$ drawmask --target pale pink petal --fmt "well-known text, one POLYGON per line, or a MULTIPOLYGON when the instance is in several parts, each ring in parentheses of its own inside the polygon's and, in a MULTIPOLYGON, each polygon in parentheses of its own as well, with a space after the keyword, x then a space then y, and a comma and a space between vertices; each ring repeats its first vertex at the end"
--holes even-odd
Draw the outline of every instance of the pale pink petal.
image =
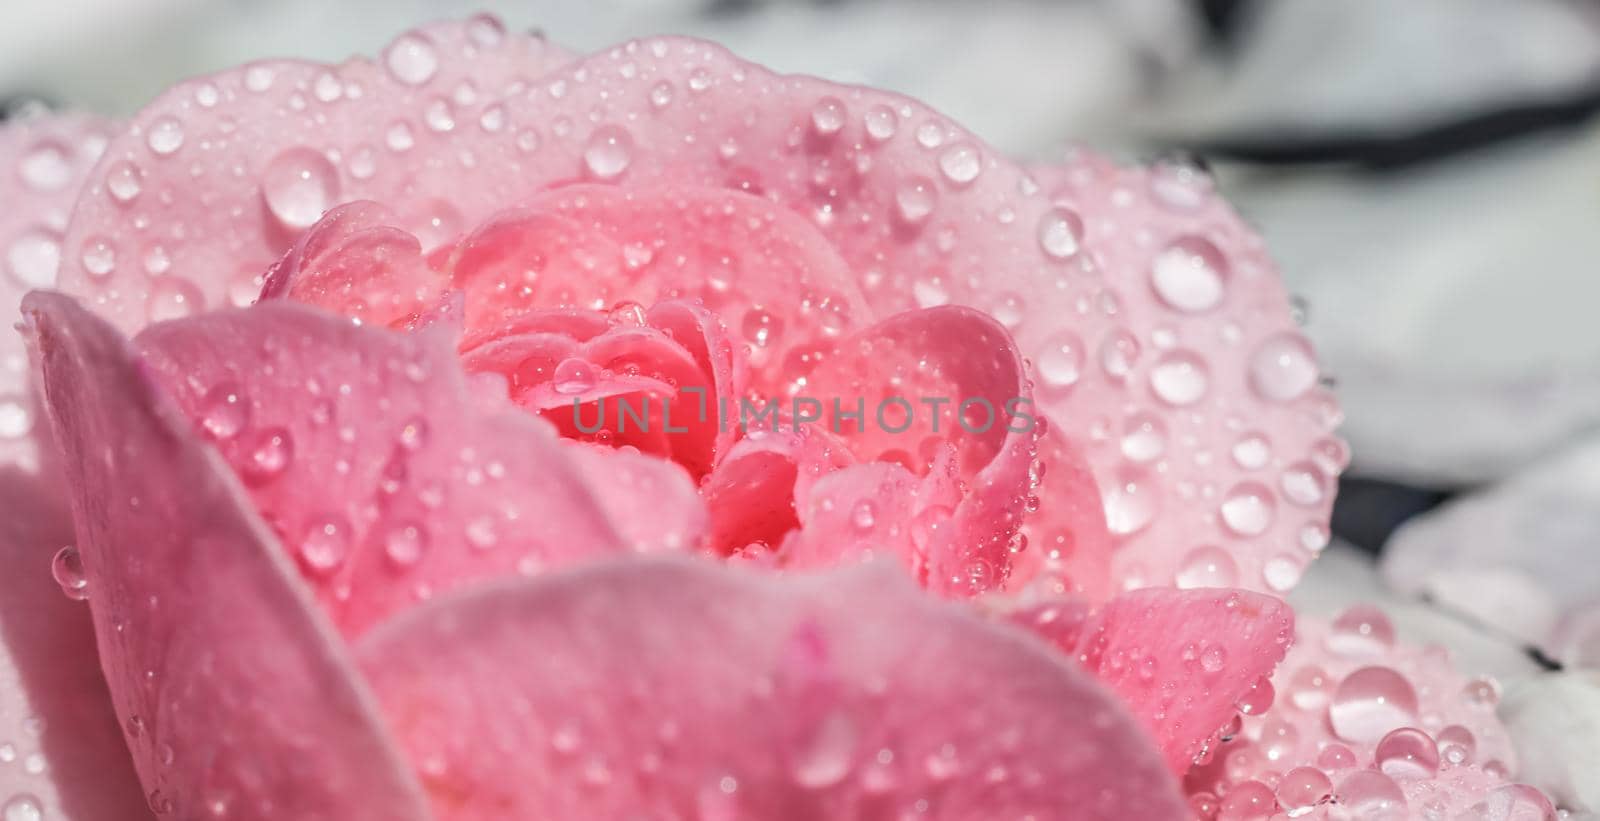
POLYGON ((1258 684, 1262 687, 1287 650, 1293 634, 1294 616, 1287 604, 1273 597, 1239 590, 1192 590, 1150 589, 1120 594, 1102 607, 1084 627, 1071 651, 1090 672, 1112 689, 1156 737, 1170 767, 1181 775, 1214 744, 1219 731, 1242 710, 1259 713, 1272 703, 1254 701, 1258 684))
POLYGON ((1104 602, 1112 593, 1111 561, 1115 543, 1106 525, 1101 492, 1080 448, 1058 426, 1042 420, 1047 430, 1038 440, 1038 457, 1035 462, 1031 497, 1038 500, 1024 517, 1022 549, 1014 555, 1007 589, 1056 598, 1069 592, 1083 595, 1095 602, 1104 602))
POLYGON ((448 337, 365 328, 310 307, 283 300, 152 326, 137 339, 154 377, 242 478, 254 502, 339 627, 350 636, 429 595, 455 585, 619 551, 694 545, 700 537, 693 490, 682 470, 662 460, 618 457, 605 471, 578 468, 549 425, 508 402, 486 403, 472 395, 448 337), (687 529, 662 527, 644 545, 622 537, 608 504, 625 509, 631 499, 646 509, 664 499, 685 499, 692 507, 671 519, 687 529))
POLYGON ((1158 586, 1202 579, 1204 584, 1284 593, 1295 585, 1306 565, 1328 541, 1328 520, 1338 475, 1349 458, 1344 444, 1330 435, 1340 416, 1337 402, 1321 385, 1317 356, 1296 326, 1284 286, 1258 235, 1217 195, 1203 172, 1177 164, 1125 169, 1082 150, 1066 166, 1039 170, 1046 192, 1068 220, 1056 236, 1104 280, 1110 292, 1090 309, 1111 316, 1107 324, 1056 323, 1057 335, 1041 348, 1023 347, 1037 365, 1037 394, 1050 417, 1085 453, 1105 497, 1108 524, 1121 543, 1113 561, 1116 580, 1123 587, 1158 586))
POLYGON ((193 435, 188 421, 152 381, 131 347, 114 329, 61 295, 34 293, 24 301, 52 419, 60 435, 83 571, 107 681, 149 802, 158 815, 193 818, 219 813, 236 818, 425 819, 429 816, 417 783, 391 742, 365 688, 347 659, 343 643, 304 587, 227 467, 193 435))
POLYGON ((1262 716, 1246 718, 1236 737, 1209 750, 1210 764, 1193 770, 1186 781, 1189 792, 1214 808, 1226 805, 1229 796, 1261 796, 1273 817, 1340 818, 1412 818, 1430 812, 1444 818, 1468 817, 1554 819, 1547 800, 1534 790, 1509 783, 1518 769, 1512 743, 1495 713, 1500 686, 1489 678, 1467 678, 1454 669, 1448 652, 1441 647, 1416 648, 1397 642, 1393 625, 1377 608, 1361 605, 1349 609, 1329 624, 1303 620, 1296 626, 1297 640, 1272 680, 1277 704, 1262 716), (1336 796, 1335 804, 1317 807, 1319 794, 1336 796), (1471 815, 1480 803, 1493 811, 1471 815))
MULTIPOLYGON (((941 581, 955 551, 948 536, 953 509, 960 503, 959 491, 947 467, 954 458, 948 455, 937 460, 938 467, 922 478, 895 462, 868 462, 843 467, 818 477, 804 495, 796 495, 796 508, 801 528, 786 539, 780 554, 785 566, 798 569, 819 569, 851 564, 876 556, 890 556, 900 563, 920 585, 944 591, 941 581)), ((988 576, 970 580, 969 592, 980 592, 993 582, 988 576)))
POLYGON ((1041 818, 1177 819, 1184 813, 1170 777, 1146 737, 1113 699, 1069 664, 1012 630, 983 622, 881 572, 854 570, 816 577, 777 576, 681 559, 602 564, 533 581, 510 582, 427 604, 362 639, 357 652, 392 724, 412 755, 440 820, 523 818, 887 818, 907 811, 945 819, 1041 818))
MULTIPOLYGON (((153 320, 252 301, 262 288, 261 276, 328 208, 357 199, 376 200, 397 209, 399 222, 429 250, 488 214, 455 196, 476 188, 474 177, 505 176, 505 157, 472 157, 478 170, 465 169, 467 134, 488 134, 505 109, 498 102, 510 88, 524 87, 568 57, 538 36, 509 32, 494 18, 476 17, 463 22, 439 24, 403 34, 374 59, 359 58, 337 66, 267 60, 178 84, 148 105, 110 146, 89 182, 63 243, 62 287, 92 298, 91 304, 128 332, 153 320), (170 261, 169 269, 152 273, 146 262, 158 253, 170 261)), ((515 131, 501 135, 511 148, 515 131)))
POLYGON ((393 225, 399 221, 383 206, 367 201, 359 201, 335 207, 305 233, 266 274, 260 298, 285 297, 321 307, 371 324, 392 325, 416 318, 439 300, 445 279, 427 268, 418 239, 393 225))
POLYGON ((97 117, 74 113, 55 115, 38 114, 0 123, 0 202, 6 205, 0 212, 0 466, 15 465, 30 473, 39 471, 48 455, 39 440, 47 426, 28 383, 28 360, 21 335, 12 328, 19 321, 18 306, 23 294, 32 289, 56 287, 62 249, 62 233, 84 180, 118 126, 97 117))

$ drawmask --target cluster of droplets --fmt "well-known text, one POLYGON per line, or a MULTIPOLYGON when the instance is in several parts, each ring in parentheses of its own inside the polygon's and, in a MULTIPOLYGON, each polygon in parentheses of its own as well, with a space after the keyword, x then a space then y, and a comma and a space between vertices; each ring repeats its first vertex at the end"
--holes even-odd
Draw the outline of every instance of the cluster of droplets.
POLYGON ((14 725, 8 725, 7 730, 16 729, 15 733, 0 738, 0 780, 12 785, 12 789, 0 791, 0 821, 49 821, 50 817, 46 812, 46 802, 26 789, 27 781, 46 775, 48 766, 41 746, 46 727, 45 719, 37 715, 25 715, 14 725))
POLYGON ((1191 808, 1197 818, 1233 821, 1274 818, 1383 819, 1443 817, 1490 821, 1558 818, 1554 807, 1536 789, 1507 782, 1513 761, 1509 740, 1493 716, 1499 690, 1491 679, 1462 680, 1454 674, 1440 651, 1411 651, 1396 643, 1394 627, 1380 610, 1362 604, 1344 612, 1325 628, 1302 623, 1300 641, 1281 667, 1279 707, 1266 715, 1252 709, 1221 730, 1188 777, 1191 808))

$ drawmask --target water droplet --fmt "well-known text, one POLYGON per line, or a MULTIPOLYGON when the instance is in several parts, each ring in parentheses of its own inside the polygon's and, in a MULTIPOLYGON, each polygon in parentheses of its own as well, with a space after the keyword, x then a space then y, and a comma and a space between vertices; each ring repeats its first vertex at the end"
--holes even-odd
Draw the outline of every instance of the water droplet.
POLYGON ((0 809, 0 821, 44 821, 44 812, 38 799, 26 793, 21 793, 11 796, 0 809))
POLYGON ((307 529, 298 550, 301 560, 312 573, 323 576, 331 574, 345 561, 351 537, 350 527, 343 517, 336 514, 326 514, 315 519, 307 529))
POLYGON ((414 522, 401 522, 389 525, 384 538, 384 555, 394 566, 401 568, 408 568, 418 564, 427 547, 427 534, 422 525, 414 522))
POLYGON ((66 149, 61 145, 53 141, 45 141, 35 146, 24 155, 19 166, 19 173, 25 183, 37 189, 49 191, 62 189, 72 180, 72 165, 66 149))
POLYGON ((1498 704, 1501 696, 1500 687, 1497 681, 1491 678, 1483 677, 1478 677, 1468 681, 1463 688, 1463 696, 1469 703, 1486 707, 1493 707, 1498 704))
POLYGON ((116 248, 109 240, 99 237, 87 239, 80 253, 80 260, 86 272, 95 277, 103 277, 109 274, 114 268, 116 264, 116 248))
POLYGON ((263 429, 254 434, 244 451, 245 457, 240 471, 248 482, 259 485, 275 478, 283 473, 292 461, 293 455, 292 439, 288 431, 280 426, 263 429))
POLYGON ((1324 772, 1313 767, 1302 766, 1288 771, 1278 785, 1276 795, 1279 804, 1290 818, 1296 818, 1309 814, 1313 809, 1331 796, 1332 782, 1324 772))
POLYGON ((1230 553, 1215 546, 1203 546, 1191 550, 1184 558, 1175 578, 1177 585, 1181 588, 1222 587, 1234 587, 1237 581, 1237 566, 1230 553))
POLYGON ((16 439, 25 435, 33 428, 33 415, 26 400, 19 396, 11 395, 0 395, 0 439, 16 439))
POLYGON ((1150 372, 1150 385, 1155 395, 1165 403, 1176 406, 1192 405, 1204 397, 1209 387, 1209 371, 1199 356, 1188 351, 1178 350, 1165 353, 1150 372))
POLYGON ((1482 808, 1478 817, 1486 821, 1556 821, 1560 817, 1547 797, 1536 788, 1523 784, 1510 784, 1499 787, 1474 809, 1482 808))
POLYGON ((169 278, 162 278, 154 282, 151 286, 146 308, 147 319, 152 323, 185 318, 203 310, 203 298, 195 285, 189 281, 169 278))
POLYGON ((1270 817, 1276 809, 1276 799, 1271 789, 1260 781, 1250 780, 1234 785, 1223 799, 1217 815, 1218 821, 1261 821, 1270 817))
POLYGON ((963 186, 975 181, 982 171, 982 155, 973 144, 965 142, 957 142, 941 152, 938 159, 938 164, 943 175, 954 184, 963 186))
POLYGON ((1318 365, 1308 342, 1299 333, 1285 332, 1266 339, 1250 357, 1250 381, 1254 390, 1265 399, 1284 402, 1298 398, 1315 385, 1318 377, 1318 365))
POLYGON ((1142 478, 1134 475, 1126 475, 1104 491, 1103 505, 1109 531, 1117 535, 1126 535, 1134 533, 1149 525, 1155 517, 1158 506, 1158 491, 1142 478))
POLYGON ((1038 355, 1036 363, 1041 388, 1046 392, 1054 394, 1064 393, 1079 381, 1083 367, 1084 353, 1082 341, 1077 335, 1069 331, 1062 331, 1051 337, 1038 355))
POLYGON ((601 180, 612 180, 623 174, 631 162, 633 147, 633 140, 630 134, 620 126, 608 125, 596 129, 590 137, 583 153, 584 164, 590 174, 601 180))
POLYGON ((119 203, 128 203, 138 197, 142 190, 142 173, 139 168, 126 160, 114 163, 107 171, 106 184, 110 196, 119 203))
POLYGON ((552 387, 558 393, 566 395, 578 395, 593 389, 596 383, 595 367, 590 363, 580 358, 569 358, 560 362, 555 368, 552 375, 552 387))
POLYGON ((48 288, 55 284, 60 261, 60 243, 53 233, 41 228, 25 230, 14 239, 7 248, 6 261, 11 277, 24 288, 48 288))
POLYGON ((1160 418, 1155 415, 1141 412, 1129 416, 1125 423, 1120 449, 1125 458, 1135 462, 1149 462, 1160 458, 1165 452, 1167 444, 1167 428, 1160 418))
POLYGON ((1221 671, 1226 664, 1227 656, 1226 651, 1221 645, 1210 645, 1203 650, 1199 657, 1200 666, 1206 673, 1216 673, 1221 671))
POLYGON ((466 31, 473 43, 483 48, 494 48, 503 41, 505 34, 505 28, 501 20, 492 14, 482 13, 473 16, 468 22, 466 31))
POLYGON ((1436 738, 1443 762, 1451 766, 1458 766, 1471 763, 1476 751, 1476 741, 1472 732, 1462 725, 1449 725, 1439 731, 1436 738))
POLYGON ((1304 565, 1298 560, 1285 554, 1268 559, 1262 566, 1262 577, 1264 581, 1271 590, 1281 593, 1286 592, 1294 587, 1299 581, 1304 571, 1304 565))
POLYGON ((169 116, 158 118, 150 127, 147 136, 147 144, 154 153, 164 156, 173 154, 182 147, 185 137, 181 123, 169 116))
POLYGON ((881 104, 877 104, 870 107, 864 115, 864 120, 866 131, 869 137, 880 142, 890 139, 896 133, 898 124, 898 117, 891 107, 881 104))
POLYGON ((247 426, 250 410, 250 406, 243 398, 237 386, 231 383, 223 383, 212 388, 204 398, 201 416, 201 426, 206 433, 218 440, 227 440, 236 436, 247 426))
POLYGON ((1235 443, 1231 450, 1231 454, 1234 461, 1239 467, 1249 470, 1259 469, 1267 464, 1271 456, 1271 445, 1263 434, 1252 432, 1244 435, 1235 443))
POLYGON ((813 107, 811 113, 811 119, 813 127, 817 134, 824 136, 830 136, 839 132, 844 125, 847 108, 838 98, 826 96, 819 99, 813 107))
POLYGON ((1406 727, 1390 731, 1379 741, 1374 752, 1374 760, 1380 770, 1395 779, 1408 780, 1430 778, 1437 773, 1440 761, 1439 753, 1434 740, 1426 733, 1414 727, 1406 727))
POLYGON ((855 723, 844 712, 834 711, 818 723, 810 739, 792 761, 793 777, 797 783, 808 789, 821 789, 834 785, 843 779, 853 768, 857 739, 855 723))
POLYGON ((260 191, 272 214, 287 228, 300 231, 313 225, 337 200, 340 185, 338 172, 324 154, 309 147, 299 146, 280 152, 266 167, 260 181, 260 191))
POLYGON ((400 82, 410 85, 419 85, 425 83, 434 76, 438 68, 438 58, 436 50, 432 43, 423 35, 413 32, 401 36, 392 43, 384 54, 384 62, 390 73, 400 82))
POLYGON ((1415 725, 1417 718, 1417 695, 1408 680, 1399 673, 1387 667, 1369 666, 1356 670, 1340 682, 1329 705, 1329 722, 1338 736, 1349 741, 1373 742, 1396 728, 1415 725))
POLYGON ((782 321, 771 313, 761 308, 757 307, 745 312, 741 327, 745 340, 758 348, 764 348, 770 345, 779 335, 782 328, 782 321))
POLYGON ((1045 213, 1040 219, 1037 230, 1037 237, 1042 250, 1048 255, 1057 259, 1067 259, 1077 254, 1081 246, 1084 229, 1081 219, 1074 211, 1064 208, 1053 208, 1045 213))
POLYGON ((1118 330, 1109 334, 1102 344, 1100 350, 1100 363, 1107 376, 1116 381, 1125 380, 1138 360, 1140 353, 1140 345, 1127 331, 1118 330))
POLYGON ((1373 770, 1358 770, 1346 776, 1334 791, 1334 800, 1353 817, 1366 821, 1404 821, 1407 817, 1407 803, 1403 791, 1390 777, 1373 770))
POLYGON ((69 598, 76 600, 86 600, 89 596, 89 581, 82 563, 81 556, 76 547, 68 545, 59 549, 54 556, 52 563, 52 575, 64 594, 69 598))
POLYGON ((1395 631, 1393 625, 1384 613, 1376 607, 1362 604, 1350 607, 1336 617, 1324 642, 1329 649, 1339 654, 1352 657, 1381 655, 1393 647, 1395 640, 1395 631))
POLYGON ((1199 237, 1187 236, 1174 241, 1155 257, 1151 272, 1152 283, 1156 292, 1167 305, 1184 312, 1197 313, 1214 309, 1224 297, 1228 269, 1226 259, 1212 243, 1199 237))
POLYGON ((1272 493, 1264 486, 1254 482, 1245 482, 1237 485, 1228 493, 1220 507, 1222 521, 1229 530, 1241 536, 1256 536, 1266 531, 1274 520, 1276 504, 1272 493))
POLYGON ((858 530, 865 531, 871 530, 875 523, 876 510, 874 504, 869 500, 861 500, 852 508, 851 519, 852 523, 858 530))
POLYGON ((918 225, 927 219, 936 207, 938 196, 937 188, 933 181, 925 177, 918 176, 906 179, 898 187, 895 194, 896 207, 900 218, 910 225, 918 225))
POLYGON ((1289 466, 1280 477, 1280 484, 1284 497, 1295 504, 1303 506, 1315 506, 1326 497, 1326 480, 1320 469, 1309 461, 1302 461, 1289 466))

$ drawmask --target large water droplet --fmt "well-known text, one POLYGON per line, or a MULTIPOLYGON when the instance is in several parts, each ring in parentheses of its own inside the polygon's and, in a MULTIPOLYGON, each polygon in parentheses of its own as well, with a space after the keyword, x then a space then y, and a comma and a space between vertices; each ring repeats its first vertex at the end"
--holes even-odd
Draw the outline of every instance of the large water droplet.
POLYGON ((1395 631, 1391 622, 1382 611, 1372 605, 1356 605, 1349 608, 1336 617, 1325 640, 1327 647, 1334 652, 1348 656, 1375 656, 1386 652, 1395 644, 1395 631))
POLYGON ((302 146, 282 151, 266 166, 260 181, 260 191, 272 214, 286 227, 293 230, 301 230, 310 227, 337 201, 340 185, 338 171, 321 151, 302 146))
POLYGON ((1332 791, 1332 782, 1324 772, 1313 767, 1302 767, 1293 769, 1286 773, 1277 788, 1276 795, 1279 805, 1290 818, 1297 818, 1309 814, 1316 806, 1329 798, 1332 791))
POLYGON ((856 726, 849 716, 835 710, 817 724, 811 737, 797 754, 792 763, 793 777, 798 784, 809 789, 826 788, 841 781, 853 768, 857 739, 856 726))
POLYGON ((1189 236, 1174 241, 1155 257, 1151 271, 1152 283, 1156 292, 1166 304, 1180 311, 1195 313, 1211 310, 1221 302, 1225 292, 1227 273, 1226 259, 1212 243, 1199 237, 1189 236))
POLYGON ((423 35, 413 32, 401 36, 392 43, 384 54, 384 62, 390 73, 400 82, 410 85, 420 85, 431 79, 435 74, 439 66, 437 52, 433 44, 423 35))
POLYGON ((1237 581, 1237 566, 1230 553, 1215 546, 1203 546, 1191 550, 1184 558, 1175 578, 1177 585, 1181 588, 1224 587, 1234 587, 1237 581))
POLYGON ((1308 342, 1299 333, 1285 332, 1266 339, 1250 357, 1250 381, 1254 390, 1264 398, 1274 401, 1290 401, 1302 395, 1316 383, 1318 376, 1318 365, 1308 342))
POLYGON ((1218 821, 1259 821, 1269 818, 1277 808, 1276 799, 1271 789, 1260 781, 1250 780, 1233 786, 1224 797, 1217 815, 1218 821))
POLYGON ((1426 733, 1414 727, 1404 727, 1390 732, 1381 739, 1375 748, 1374 759, 1380 770, 1391 777, 1402 780, 1430 778, 1437 773, 1441 758, 1434 740, 1426 733))
POLYGON ((939 155, 938 164, 942 174, 953 183, 959 186, 970 184, 979 176, 982 170, 982 154, 972 143, 958 142, 944 149, 939 155))
POLYGON ((1348 813, 1350 818, 1358 818, 1364 821, 1404 821, 1407 817, 1407 801, 1401 788, 1390 777, 1373 770, 1358 770, 1346 776, 1334 791, 1334 800, 1348 813))
POLYGON ((0 809, 0 821, 44 821, 44 812, 38 799, 31 795, 22 793, 11 796, 0 809))
POLYGON ((165 116, 158 119, 150 125, 147 135, 147 144, 154 153, 165 156, 177 152, 183 145, 185 138, 183 127, 179 121, 169 116, 165 116))
POLYGON ((1389 667, 1369 666, 1356 670, 1340 682, 1329 705, 1329 722, 1338 736, 1349 741, 1373 742, 1399 727, 1416 725, 1418 704, 1415 690, 1404 676, 1389 667))
POLYGON ((76 547, 68 545, 59 549, 52 559, 52 575, 64 594, 73 600, 86 600, 89 596, 89 581, 82 563, 81 556, 76 547))
POLYGON ((1443 761, 1450 766, 1458 766, 1471 763, 1476 751, 1476 738, 1470 730, 1460 725, 1450 725, 1441 729, 1437 734, 1436 738, 1443 761))
POLYGON ((1185 406, 1193 404, 1203 399, 1209 387, 1209 371, 1199 356, 1191 352, 1179 350, 1166 353, 1150 372, 1150 386, 1155 395, 1165 403, 1176 406, 1185 406))
POLYGON ((25 231, 12 240, 6 251, 6 263, 12 279, 25 288, 48 288, 55 284, 60 261, 60 244, 58 238, 50 231, 39 227, 25 231))
POLYGON ((552 387, 558 393, 566 395, 578 395, 593 389, 596 383, 595 367, 582 358, 568 358, 559 363, 555 368, 552 375, 552 387))
POLYGON ((1040 219, 1037 229, 1037 236, 1041 248, 1047 255, 1059 259, 1064 259, 1074 256, 1079 250, 1083 235, 1083 225, 1081 219, 1074 211, 1064 208, 1053 208, 1045 213, 1040 219))
POLYGON ((583 153, 583 160, 588 173, 601 180, 612 180, 623 174, 627 169, 631 161, 634 143, 631 136, 625 129, 615 125, 607 125, 596 129, 590 137, 583 153))
POLYGON ((1272 492, 1264 486, 1254 482, 1245 482, 1237 485, 1229 492, 1220 506, 1222 521, 1229 530, 1241 536, 1255 536, 1265 532, 1274 520, 1276 505, 1272 492))

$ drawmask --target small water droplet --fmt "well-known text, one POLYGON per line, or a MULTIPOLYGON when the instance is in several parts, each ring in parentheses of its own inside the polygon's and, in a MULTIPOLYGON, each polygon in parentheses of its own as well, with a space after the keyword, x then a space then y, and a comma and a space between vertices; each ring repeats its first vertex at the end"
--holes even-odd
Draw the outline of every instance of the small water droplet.
POLYGON ((1053 394, 1064 394, 1078 382, 1081 377, 1084 360, 1084 349, 1080 337, 1070 331, 1061 331, 1047 340, 1037 357, 1036 366, 1041 388, 1045 392, 1053 394))
POLYGON ((293 447, 291 435, 286 429, 279 427, 269 427, 255 433, 244 450, 245 455, 241 471, 247 481, 258 485, 274 479, 283 473, 293 460, 293 447))
POLYGON ((1263 821, 1273 815, 1277 805, 1275 797, 1271 788, 1259 781, 1249 780, 1233 785, 1223 798, 1217 816, 1218 821, 1263 821))
POLYGON ((1284 775, 1283 780, 1278 784, 1276 795, 1279 804, 1289 817, 1298 818, 1308 814, 1317 806, 1330 798, 1332 791, 1332 782, 1324 772, 1313 767, 1303 766, 1294 768, 1284 775))
POLYGON ((1379 741, 1374 752, 1374 760, 1380 770, 1395 779, 1412 780, 1433 777, 1437 772, 1441 761, 1435 740, 1422 730, 1412 727, 1405 727, 1389 732, 1379 741))
POLYGON ((1222 521, 1229 530, 1241 536, 1256 536, 1266 531, 1275 518, 1276 506, 1273 494, 1264 486, 1254 482, 1245 482, 1237 485, 1227 494, 1220 507, 1222 521))
POLYGON ((1237 566, 1230 553, 1215 546, 1203 546, 1194 549, 1186 554, 1176 575, 1175 581, 1180 588, 1225 587, 1235 587, 1237 580, 1237 566))
POLYGON ((782 321, 770 312, 760 307, 755 307, 745 313, 741 326, 744 338, 757 348, 765 348, 775 342, 782 329, 782 321))
POLYGON ((147 135, 147 144, 154 153, 164 156, 173 154, 181 148, 185 139, 183 127, 179 121, 169 116, 165 116, 158 119, 150 125, 147 135))
POLYGON ((1045 212, 1040 218, 1037 229, 1037 237, 1041 248, 1048 256, 1058 259, 1067 259, 1077 254, 1081 245, 1084 231, 1081 219, 1073 210, 1057 207, 1045 212))
POLYGON ((619 126, 607 125, 596 129, 590 137, 583 153, 583 160, 588 173, 601 180, 614 180, 626 171, 632 159, 633 140, 629 132, 619 126))
POLYGON ((869 137, 880 142, 890 139, 896 133, 898 125, 898 117, 892 108, 883 104, 877 104, 870 107, 864 115, 864 120, 866 131, 869 137))
POLYGON ((1165 353, 1150 372, 1150 386, 1157 398, 1172 406, 1185 406, 1194 404, 1204 398, 1209 388, 1209 372, 1203 361, 1198 355, 1188 351, 1177 350, 1165 353))
POLYGON ((918 176, 905 179, 896 190, 895 197, 896 207, 900 217, 906 224, 917 225, 925 221, 932 213, 936 206, 938 198, 937 188, 933 181, 925 177, 918 176))
POLYGON ((1352 657, 1381 655, 1393 647, 1395 640, 1395 631, 1391 622, 1381 610, 1371 605, 1354 605, 1336 617, 1325 640, 1326 646, 1335 653, 1352 657))
POLYGON ((822 789, 840 782, 853 769, 857 740, 856 725, 847 714, 835 710, 819 722, 810 737, 792 761, 792 774, 797 784, 809 789, 822 789))
POLYGON ((410 150, 415 144, 415 136, 409 124, 404 121, 395 121, 388 128, 385 135, 385 144, 394 152, 404 152, 410 150))
POLYGON ((301 541, 298 553, 303 563, 312 573, 323 576, 329 575, 342 565, 347 555, 351 536, 350 527, 343 517, 336 514, 326 514, 313 520, 301 541))
POLYGON ((22 157, 18 170, 20 175, 25 183, 39 190, 49 191, 62 189, 72 180, 72 164, 66 148, 55 141, 45 141, 36 145, 22 157))
POLYGON ((1319 371, 1315 357, 1308 342, 1298 333, 1286 332, 1267 338, 1250 357, 1250 382, 1255 391, 1264 398, 1272 401, 1285 402, 1298 398, 1316 384, 1319 371))
POLYGON ((427 547, 427 533, 421 524, 413 522, 399 522, 389 526, 385 534, 383 545, 386 558, 397 568, 408 568, 418 564, 427 547))
POLYGON ((116 264, 116 248, 109 240, 102 237, 96 237, 86 240, 80 253, 80 260, 87 273, 95 277, 103 277, 111 273, 116 264))
POLYGON ((1228 267, 1225 258, 1214 244, 1199 237, 1187 236, 1174 241, 1156 256, 1151 271, 1152 283, 1156 292, 1167 305, 1184 312, 1197 313, 1213 309, 1221 302, 1225 292, 1228 267))
POLYGON ((117 202, 126 204, 138 197, 142 190, 142 172, 137 166, 130 162, 124 160, 115 162, 108 170, 106 177, 106 186, 111 197, 117 202))
POLYGON ((237 436, 248 424, 250 407, 235 384, 223 383, 212 388, 204 398, 201 416, 201 426, 206 433, 217 440, 226 440, 237 436))
POLYGON ((861 500, 852 508, 851 519, 854 526, 860 531, 869 531, 874 527, 876 520, 876 507, 870 500, 861 500))
POLYGON ((260 191, 272 214, 286 227, 293 230, 302 230, 314 224, 337 201, 340 185, 338 172, 324 154, 312 148, 301 146, 283 151, 274 157, 263 172, 260 182, 260 191))
POLYGON ((839 132, 843 127, 847 110, 843 102, 833 96, 826 96, 819 99, 813 107, 811 113, 811 122, 816 133, 823 136, 830 136, 839 132))
POLYGON ((1106 488, 1103 501, 1108 528, 1113 534, 1125 536, 1136 532, 1149 525, 1156 515, 1159 499, 1157 490, 1147 481, 1130 473, 1106 488))
POLYGON ((52 575, 64 594, 69 598, 76 600, 84 600, 89 598, 89 581, 82 563, 81 556, 76 547, 68 545, 59 549, 54 556, 52 563, 52 575))
POLYGON ((938 159, 938 165, 943 175, 954 184, 962 186, 972 183, 982 172, 982 155, 973 144, 965 142, 959 142, 951 145, 941 152, 938 159))
POLYGON ((0 809, 0 821, 44 821, 44 812, 38 799, 29 794, 19 793, 9 798, 0 809))
POLYGON ((200 312, 203 308, 203 299, 197 287, 189 281, 170 278, 162 278, 152 283, 146 307, 146 317, 152 323, 184 318, 200 312))
POLYGON ((6 263, 12 278, 25 289, 50 287, 55 284, 60 262, 60 242, 54 233, 42 228, 32 228, 16 236, 7 248, 6 263))
POLYGON ((578 395, 593 389, 596 383, 595 367, 590 363, 580 358, 569 358, 560 362, 555 368, 552 375, 552 387, 558 393, 566 395, 578 395))
POLYGON ((392 43, 384 54, 384 62, 390 73, 400 82, 410 85, 418 85, 428 82, 438 70, 438 56, 434 46, 423 34, 412 32, 401 36, 392 43))
POLYGON ((1158 417, 1152 414, 1140 412, 1129 416, 1125 422, 1124 431, 1120 444, 1121 451, 1125 458, 1135 462, 1149 462, 1159 459, 1165 452, 1167 444, 1167 431, 1165 423, 1158 417))

